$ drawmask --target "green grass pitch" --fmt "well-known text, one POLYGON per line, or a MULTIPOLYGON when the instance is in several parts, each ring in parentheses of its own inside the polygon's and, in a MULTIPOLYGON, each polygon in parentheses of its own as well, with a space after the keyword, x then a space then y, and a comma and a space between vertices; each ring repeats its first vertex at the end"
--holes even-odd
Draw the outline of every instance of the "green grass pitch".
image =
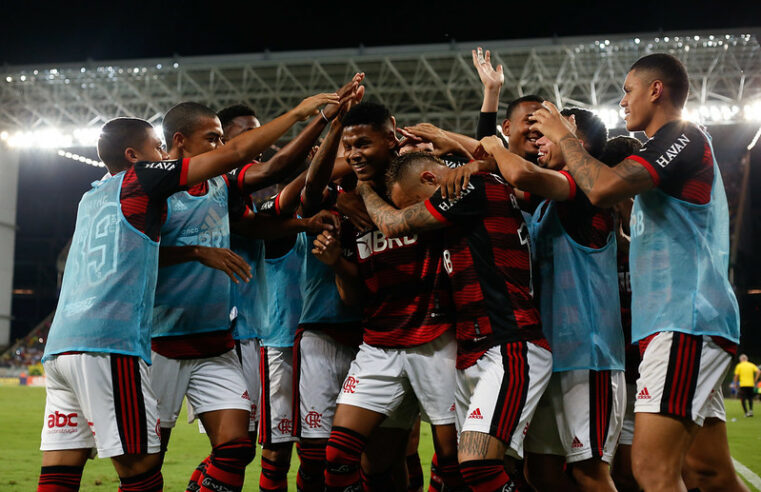
MULTIPOLYGON (((26 492, 35 490, 39 471, 41 454, 39 450, 40 433, 43 420, 45 392, 44 388, 24 387, 0 387, 0 482, 0 490, 11 492, 26 492)), ((209 445, 206 436, 199 433, 197 425, 187 425, 184 410, 173 433, 163 470, 166 492, 182 491, 191 472, 209 453, 209 445)), ((729 441, 733 457, 756 474, 761 476, 761 404, 757 404, 759 417, 744 418, 738 400, 727 400, 728 427, 729 441)), ((81 491, 110 491, 116 489, 118 480, 110 460, 96 459, 87 463, 82 481, 81 491)), ((432 448, 429 426, 423 425, 421 432, 420 456, 425 471, 429 467, 432 448)), ((257 450, 257 457, 248 470, 244 491, 258 491, 260 450, 257 450)), ((298 464, 294 449, 294 456, 289 477, 290 490, 295 490, 295 475, 298 464)))

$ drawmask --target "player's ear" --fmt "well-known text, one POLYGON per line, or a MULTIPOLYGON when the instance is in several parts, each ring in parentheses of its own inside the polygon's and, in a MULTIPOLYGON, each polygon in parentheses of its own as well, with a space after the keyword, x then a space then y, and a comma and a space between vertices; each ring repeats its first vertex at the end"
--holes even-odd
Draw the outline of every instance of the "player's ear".
POLYGON ((176 148, 180 150, 181 151, 183 147, 185 138, 183 134, 179 132, 175 132, 172 137, 172 147, 170 148, 176 148))
POLYGON ((133 164, 139 161, 141 159, 140 158, 137 151, 133 148, 129 147, 124 150, 124 157, 126 161, 131 163, 133 164))
POLYGON ((662 96, 665 89, 663 82, 657 79, 651 82, 649 90, 650 90, 650 98, 652 102, 658 101, 662 96))
POLYGON ((510 120, 508 119, 504 119, 501 126, 502 127, 502 131, 505 136, 508 137, 510 136, 510 120))
POLYGON ((438 185, 438 182, 436 177, 435 174, 430 171, 426 170, 420 173, 420 180, 422 184, 427 184, 438 185))
POLYGON ((398 148, 400 142, 397 136, 397 126, 395 117, 393 115, 390 117, 391 123, 391 131, 387 133, 389 148, 394 149, 398 148))

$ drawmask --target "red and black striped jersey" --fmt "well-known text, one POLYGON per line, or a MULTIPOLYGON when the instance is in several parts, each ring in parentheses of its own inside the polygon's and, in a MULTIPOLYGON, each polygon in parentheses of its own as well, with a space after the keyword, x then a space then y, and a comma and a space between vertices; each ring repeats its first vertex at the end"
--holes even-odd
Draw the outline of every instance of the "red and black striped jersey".
POLYGON ((634 154, 626 158, 637 161, 648 170, 656 187, 671 196, 690 203, 704 204, 709 202, 714 178, 713 157, 709 140, 697 125, 685 120, 676 120, 665 124, 634 154))
POLYGON ((159 241, 161 227, 166 219, 167 210, 166 199, 174 193, 187 189, 187 168, 189 159, 171 161, 151 162, 139 162, 126 170, 122 183, 120 194, 120 201, 123 215, 131 225, 154 241, 159 241))
POLYGON ((457 368, 465 368, 476 362, 490 347, 507 342, 532 340, 543 341, 540 316, 533 297, 530 247, 527 227, 512 188, 497 175, 480 173, 472 176, 469 184, 456 200, 444 200, 437 191, 424 204, 437 219, 454 226, 445 230, 445 249, 442 255, 443 265, 450 278, 456 311, 458 351, 457 368))
POLYGON ((410 347, 430 342, 452 327, 453 318, 451 297, 442 265, 443 240, 440 232, 415 234, 399 238, 388 238, 376 228, 355 234, 356 258, 361 279, 371 294, 363 308, 364 342, 369 345, 383 347, 410 347))

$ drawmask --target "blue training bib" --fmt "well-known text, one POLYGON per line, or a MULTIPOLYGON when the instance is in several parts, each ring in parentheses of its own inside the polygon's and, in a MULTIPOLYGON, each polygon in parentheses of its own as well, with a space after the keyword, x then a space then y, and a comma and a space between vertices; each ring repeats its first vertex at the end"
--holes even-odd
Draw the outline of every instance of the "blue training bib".
MULTIPOLYGON (((201 333, 229 329, 229 313, 231 302, 231 281, 224 272, 204 265, 195 261, 159 268, 154 310, 152 336, 158 337, 201 333)), ((184 246, 195 245, 222 248, 230 248, 230 235, 228 213, 228 189, 223 177, 216 177, 209 180, 207 194, 195 197, 187 192, 176 193, 168 199, 168 216, 161 232, 161 246, 184 246)))
POLYGON ((599 249, 582 246, 572 239, 564 230, 557 214, 555 201, 544 201, 536 210, 532 218, 531 232, 540 278, 540 305, 543 330, 553 352, 553 372, 559 372, 582 369, 599 370, 624 370, 624 339, 621 325, 620 304, 618 293, 617 250, 615 235, 611 233, 605 246, 599 249), (546 212, 541 215, 547 203, 546 212))
POLYGON ((710 201, 703 205, 689 203, 670 196, 657 189, 646 191, 635 198, 630 224, 631 233, 630 261, 632 297, 632 341, 635 342, 659 331, 675 331, 698 335, 720 336, 738 344, 740 331, 738 303, 728 279, 729 239, 729 217, 726 197, 720 171, 714 158, 714 177, 710 201))
POLYGON ((266 283, 267 315, 262 327, 260 335, 262 346, 281 347, 292 347, 302 308, 301 290, 299 284, 301 279, 304 256, 304 242, 297 239, 293 247, 282 257, 264 260, 265 270, 264 280, 266 283))
POLYGON ((158 264, 158 244, 128 223, 121 210, 120 193, 125 171, 93 184, 93 189, 84 194, 79 204, 75 230, 65 268, 61 293, 46 345, 43 360, 60 353, 74 351, 116 353, 139 356, 150 364, 150 331, 158 264))

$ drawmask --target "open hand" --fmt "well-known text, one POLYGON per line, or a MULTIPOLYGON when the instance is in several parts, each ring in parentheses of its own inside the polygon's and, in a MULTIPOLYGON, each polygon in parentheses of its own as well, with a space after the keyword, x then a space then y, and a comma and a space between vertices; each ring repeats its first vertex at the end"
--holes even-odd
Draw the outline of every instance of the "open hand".
POLYGON ((534 122, 530 127, 531 130, 540 132, 556 144, 566 135, 570 132, 575 135, 575 118, 572 117, 567 119, 562 115, 554 104, 546 100, 542 105, 543 107, 538 110, 533 112, 529 119, 534 122))
POLYGON ((240 279, 247 282, 252 278, 252 273, 250 265, 240 256, 229 249, 225 248, 204 247, 198 246, 198 261, 207 267, 214 268, 223 272, 229 276, 234 283, 238 284, 240 279))
POLYGON ((491 55, 489 50, 483 51, 482 47, 478 47, 477 50, 472 50, 473 63, 486 90, 499 90, 504 83, 504 74, 502 65, 498 65, 495 70, 491 62, 491 55))
POLYGON ((332 103, 337 104, 339 103, 340 99, 337 93, 321 93, 306 98, 297 106, 292 111, 293 113, 300 122, 318 113, 321 106, 332 103))

